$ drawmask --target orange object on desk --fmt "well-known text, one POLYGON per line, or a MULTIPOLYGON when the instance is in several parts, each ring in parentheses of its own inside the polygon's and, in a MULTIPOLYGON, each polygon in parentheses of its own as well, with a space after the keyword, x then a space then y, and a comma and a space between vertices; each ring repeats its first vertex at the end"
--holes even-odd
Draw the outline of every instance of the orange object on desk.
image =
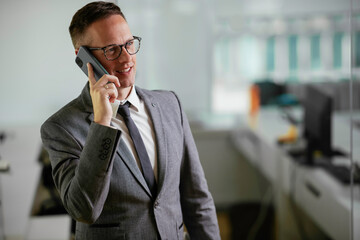
POLYGON ((258 114, 260 107, 260 90, 258 86, 254 84, 250 87, 249 92, 250 100, 249 115, 249 119, 248 119, 250 127, 254 129, 257 127, 258 114))
POLYGON ((250 112, 249 112, 251 116, 253 116, 257 114, 259 110, 260 106, 260 90, 258 86, 254 84, 250 87, 250 112))

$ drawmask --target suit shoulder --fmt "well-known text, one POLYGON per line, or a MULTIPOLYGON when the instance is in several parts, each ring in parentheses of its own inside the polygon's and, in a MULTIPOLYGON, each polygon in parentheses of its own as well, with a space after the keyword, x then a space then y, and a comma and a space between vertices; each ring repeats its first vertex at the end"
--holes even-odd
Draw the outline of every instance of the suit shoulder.
POLYGON ((152 90, 140 89, 140 90, 144 95, 149 96, 157 100, 158 101, 163 103, 166 102, 169 104, 179 104, 180 102, 178 97, 175 92, 167 90, 152 90))
POLYGON ((85 112, 80 98, 76 98, 61 108, 47 119, 42 125, 42 129, 47 127, 47 126, 55 124, 67 128, 74 128, 79 127, 80 123, 79 121, 82 120, 86 119, 89 114, 89 113, 85 112))
POLYGON ((73 100, 62 107, 48 118, 47 121, 57 121, 63 119, 64 119, 64 117, 75 114, 77 112, 81 111, 81 107, 79 105, 79 100, 77 99, 75 99, 73 100))

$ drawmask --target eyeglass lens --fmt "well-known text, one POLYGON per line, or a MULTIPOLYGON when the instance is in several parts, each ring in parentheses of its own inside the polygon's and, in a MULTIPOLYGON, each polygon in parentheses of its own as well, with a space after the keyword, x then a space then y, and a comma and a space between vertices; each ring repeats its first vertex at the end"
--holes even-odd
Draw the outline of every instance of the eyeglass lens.
MULTIPOLYGON (((113 60, 119 57, 122 51, 122 47, 121 47, 118 45, 114 45, 112 46, 108 46, 105 50, 105 55, 108 60, 113 60)), ((135 39, 128 41, 124 46, 127 52, 131 55, 135 54, 138 52, 140 45, 140 43, 138 39, 135 39)))

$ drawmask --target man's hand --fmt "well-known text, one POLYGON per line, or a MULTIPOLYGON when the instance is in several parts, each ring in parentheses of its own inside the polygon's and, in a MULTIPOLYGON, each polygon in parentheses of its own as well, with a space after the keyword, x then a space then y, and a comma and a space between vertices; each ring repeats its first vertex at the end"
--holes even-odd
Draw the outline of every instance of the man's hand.
POLYGON ((118 95, 118 91, 117 88, 120 87, 120 83, 117 77, 112 75, 105 75, 101 77, 97 82, 95 79, 94 74, 92 66, 88 63, 87 65, 88 69, 88 73, 90 89, 90 94, 92 99, 94 115, 94 122, 107 126, 110 126, 110 124, 113 112, 112 111, 111 102, 114 102, 118 95))

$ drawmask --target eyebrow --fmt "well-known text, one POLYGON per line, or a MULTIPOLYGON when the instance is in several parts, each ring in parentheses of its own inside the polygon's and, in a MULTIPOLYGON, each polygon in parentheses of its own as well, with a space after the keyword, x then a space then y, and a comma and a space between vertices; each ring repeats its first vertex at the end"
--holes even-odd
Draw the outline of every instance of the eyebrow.
POLYGON ((102 49, 107 47, 112 46, 124 45, 128 42, 135 39, 134 35, 133 37, 132 35, 131 38, 127 40, 126 41, 125 43, 121 44, 111 43, 113 44, 108 44, 102 47, 89 47, 91 50, 91 48, 94 49, 102 49))
POLYGON ((105 46, 118 45, 123 45, 132 40, 135 39, 134 36, 131 36, 130 38, 125 41, 125 42, 121 44, 114 43, 104 46, 107 47, 105 46))

